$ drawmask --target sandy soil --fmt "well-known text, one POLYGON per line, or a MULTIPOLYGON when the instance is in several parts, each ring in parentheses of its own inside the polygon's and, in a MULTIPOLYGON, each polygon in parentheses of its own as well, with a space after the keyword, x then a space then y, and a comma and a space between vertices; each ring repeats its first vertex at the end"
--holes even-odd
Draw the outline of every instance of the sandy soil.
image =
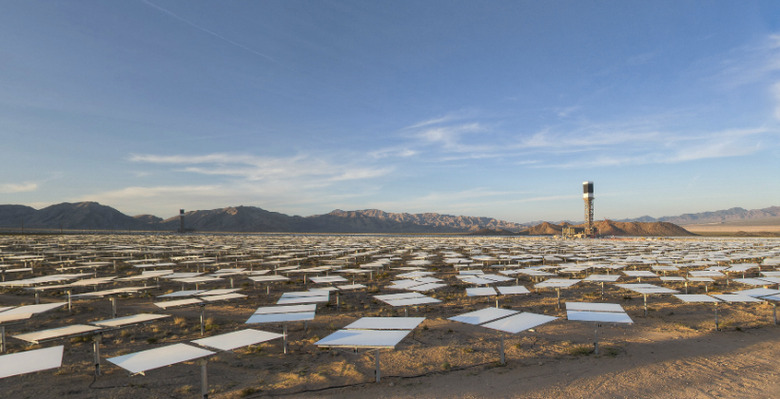
MULTIPOLYGON (((773 324, 769 305, 725 305, 721 315, 722 331, 714 331, 714 313, 710 305, 682 304, 669 297, 650 298, 651 313, 644 318, 641 298, 624 299, 625 292, 608 289, 607 299, 623 304, 636 324, 621 326, 604 325, 599 329, 600 355, 592 354, 594 325, 561 319, 517 335, 504 334, 507 364, 499 366, 499 332, 447 320, 443 317, 494 305, 491 300, 460 299, 461 305, 431 306, 409 313, 429 318, 393 351, 384 351, 380 354, 382 381, 375 384, 373 353, 315 348, 313 342, 359 317, 349 295, 344 295, 345 309, 337 312, 334 306, 322 308, 306 330, 299 322, 290 325, 290 353, 284 356, 279 340, 248 349, 222 353, 209 360, 209 379, 212 398, 261 397, 448 397, 478 398, 487 397, 774 397, 780 390, 780 334, 780 328, 773 324)), ((146 376, 133 376, 103 361, 103 375, 93 382, 90 342, 75 338, 66 343, 65 367, 55 372, 43 372, 0 381, 0 388, 12 397, 51 398, 67 395, 89 398, 110 397, 195 397, 200 391, 199 365, 182 364, 148 372, 146 376)), ((104 336, 104 358, 145 349, 159 342, 179 342, 199 338, 197 312, 179 309, 172 320, 104 336)), ((240 329, 253 308, 246 306, 219 305, 207 310, 209 334, 240 329)), ((556 310, 554 294, 541 292, 502 301, 503 307, 562 316, 565 312, 556 310)), ((47 323, 38 320, 39 328, 86 319, 109 310, 107 305, 99 303, 78 304, 74 317, 58 311, 47 323)), ((586 285, 564 293, 564 300, 592 300, 598 289, 586 285)), ((400 311, 373 304, 360 315, 402 315, 400 311)), ((127 299, 119 303, 123 312, 152 311, 149 307, 127 299)), ((262 325, 255 328, 280 332, 279 325, 262 325)), ((252 302, 267 305, 267 299, 252 302)), ((355 301, 362 295, 354 293, 355 301)))
POLYGON ((627 341, 619 342, 613 337, 605 355, 583 355, 541 360, 537 363, 510 358, 506 367, 492 365, 471 367, 461 370, 409 378, 387 378, 379 384, 367 384, 357 387, 319 392, 317 396, 347 398, 369 397, 386 398, 445 397, 461 398, 512 397, 545 398, 556 397, 577 398, 600 397, 627 398, 747 398, 765 398, 776 397, 780 391, 780 368, 776 361, 780 348, 777 328, 750 331, 694 334, 655 333, 621 334, 627 341))
MULTIPOLYGON (((558 316, 558 320, 515 335, 504 334, 507 364, 499 365, 499 333, 485 328, 449 321, 447 317, 495 305, 494 298, 466 298, 465 285, 454 279, 455 270, 442 267, 437 274, 451 285, 431 293, 445 303, 409 309, 409 316, 424 316, 428 319, 394 349, 380 353, 382 381, 374 383, 374 352, 318 348, 312 343, 362 316, 401 316, 404 312, 371 299, 393 278, 389 273, 360 281, 370 286, 366 291, 344 292, 338 309, 333 301, 317 309, 317 318, 310 323, 289 323, 290 354, 283 354, 281 340, 216 355, 208 360, 210 398, 272 397, 405 398, 611 397, 618 398, 768 398, 780 395, 780 328, 774 324, 770 304, 721 304, 721 330, 716 332, 712 305, 686 304, 670 296, 649 296, 649 315, 644 316, 642 297, 609 285, 602 300, 598 284, 581 283, 561 293, 563 301, 602 301, 622 304, 635 323, 631 325, 604 325, 599 329, 600 355, 592 353, 595 325, 565 320, 565 310, 559 309, 553 289, 501 298, 500 307, 558 316)), ((132 397, 159 398, 200 397, 200 366, 192 361, 132 376, 104 359, 162 345, 200 338, 197 309, 169 310, 173 317, 158 323, 104 334, 102 350, 102 376, 93 377, 91 341, 83 337, 66 340, 63 368, 0 380, 0 396, 10 398, 128 398, 132 397)), ((283 292, 311 288, 298 279, 294 283, 273 285, 269 296, 264 287, 247 281, 240 283, 247 300, 207 306, 207 336, 248 327, 243 323, 258 306, 273 305, 283 292)), ((105 318, 111 313, 109 300, 77 300, 72 315, 64 309, 45 314, 24 325, 8 327, 8 335, 105 318)), ((142 295, 119 299, 119 316, 143 312, 164 313, 152 305, 155 296, 182 288, 177 284, 167 283, 142 295)), ((31 303, 31 293, 17 289, 0 294, 0 304, 31 303)), ((10 353, 28 349, 21 341, 9 338, 10 353)), ((281 332, 281 324, 251 326, 261 330, 281 332)), ((710 286, 710 294, 745 287, 710 286)), ((63 299, 53 293, 42 296, 43 303, 63 299)), ((704 293, 704 286, 693 286, 690 293, 704 293)), ((533 281, 521 278, 520 283, 531 289, 533 281)), ((129 268, 120 268, 121 273, 133 273, 129 268)))
POLYGON ((750 233, 780 233, 780 219, 773 218, 768 220, 755 222, 755 223, 734 222, 699 224, 686 225, 680 226, 693 233, 698 234, 710 234, 715 233, 720 234, 731 233, 733 234, 741 232, 750 233))

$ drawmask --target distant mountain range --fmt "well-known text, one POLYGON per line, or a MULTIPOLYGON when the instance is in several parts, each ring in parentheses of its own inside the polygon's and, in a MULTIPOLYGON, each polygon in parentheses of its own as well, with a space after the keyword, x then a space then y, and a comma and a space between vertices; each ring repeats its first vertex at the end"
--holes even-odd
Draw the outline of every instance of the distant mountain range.
MULTIPOLYGON (((185 231, 202 232, 275 232, 298 233, 452 233, 504 234, 515 233, 538 235, 560 234, 565 223, 559 225, 544 223, 535 226, 498 220, 493 218, 449 215, 434 213, 390 213, 374 209, 353 211, 335 210, 327 214, 304 217, 287 215, 250 206, 240 206, 209 210, 190 211, 184 214, 185 231)), ((171 232, 178 231, 180 226, 179 216, 163 219, 150 215, 128 216, 111 207, 92 202, 62 203, 37 210, 31 207, 19 205, 0 205, 0 229, 7 231, 54 230, 150 231, 171 232)), ((749 211, 741 208, 733 208, 728 210, 659 218, 644 217, 626 221, 597 221, 596 227, 602 235, 641 235, 662 236, 685 235, 690 233, 673 224, 711 223, 727 220, 762 218, 780 216, 780 206, 749 211)))
POLYGON ((677 216, 668 216, 657 218, 653 218, 649 216, 644 216, 639 218, 623 220, 626 221, 651 222, 667 222, 682 225, 701 224, 756 220, 780 217, 780 206, 773 206, 768 208, 749 210, 738 207, 723 210, 690 214, 685 214, 677 216))
MULTIPOLYGON (((184 226, 186 231, 206 232, 283 232, 316 233, 464 233, 482 229, 520 231, 528 227, 522 224, 502 221, 493 218, 445 215, 433 213, 412 214, 404 213, 389 213, 378 210, 345 211, 335 210, 327 214, 306 217, 291 216, 254 207, 239 206, 210 210, 189 211, 184 214, 184 226)), ((26 206, 16 205, 0 205, 0 229, 17 231, 22 230, 92 230, 127 231, 178 231, 180 227, 180 216, 163 219, 151 215, 127 216, 113 208, 93 202, 56 204, 39 210, 26 206)))

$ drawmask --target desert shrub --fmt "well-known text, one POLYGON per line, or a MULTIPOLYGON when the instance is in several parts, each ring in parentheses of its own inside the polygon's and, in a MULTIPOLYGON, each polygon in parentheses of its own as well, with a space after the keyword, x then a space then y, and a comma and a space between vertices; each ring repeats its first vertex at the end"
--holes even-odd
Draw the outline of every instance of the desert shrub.
POLYGON ((569 349, 569 354, 573 356, 586 356, 591 354, 594 352, 594 348, 592 346, 588 345, 578 345, 569 349))
POLYGON ((187 320, 183 317, 175 317, 173 321, 174 325, 179 328, 182 328, 186 327, 187 323, 187 320))
POLYGON ((177 388, 176 388, 175 392, 180 395, 188 395, 193 393, 195 388, 191 385, 184 385, 177 388))
POLYGON ((612 347, 607 347, 602 349, 602 352, 604 356, 613 357, 617 357, 615 356, 619 355, 620 351, 618 348, 612 347))
POLYGON ((77 344, 81 343, 90 342, 92 341, 92 337, 88 335, 80 335, 82 336, 77 336, 70 339, 71 344, 77 344))
POLYGON ((216 323, 213 318, 207 318, 204 323, 204 331, 209 331, 216 330, 218 329, 218 325, 216 323))

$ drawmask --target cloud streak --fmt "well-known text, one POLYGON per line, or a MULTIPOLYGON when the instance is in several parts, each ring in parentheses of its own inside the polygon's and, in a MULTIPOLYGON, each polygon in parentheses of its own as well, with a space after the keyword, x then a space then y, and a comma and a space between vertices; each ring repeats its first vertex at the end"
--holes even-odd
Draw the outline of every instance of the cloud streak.
POLYGON ((144 198, 146 199, 151 198, 182 195, 191 196, 219 196, 222 187, 218 185, 203 185, 199 186, 186 185, 182 186, 160 186, 148 187, 138 186, 128 187, 116 190, 109 191, 99 194, 100 198, 109 202, 115 202, 116 200, 128 198, 139 199, 144 198))
MULTIPOLYGON (((406 140, 398 146, 409 150, 430 163, 445 163, 477 161, 490 162, 504 162, 510 159, 520 159, 528 168, 569 168, 676 163, 751 155, 777 146, 780 141, 780 129, 775 123, 780 120, 780 34, 773 34, 756 43, 736 48, 718 58, 701 59, 693 75, 715 89, 713 101, 671 108, 658 105, 655 113, 638 111, 611 119, 607 117, 594 118, 588 114, 588 109, 580 106, 550 107, 559 119, 543 121, 544 125, 523 127, 523 121, 495 118, 487 119, 476 113, 455 112, 413 123, 399 131, 399 136, 406 140), (764 91, 770 113, 740 123, 737 115, 723 124, 729 128, 707 128, 703 121, 717 121, 723 107, 733 108, 729 99, 720 100, 716 97, 736 94, 745 95, 743 90, 764 91)), ((630 59, 630 64, 646 64, 659 56, 650 51, 630 59)))
MULTIPOLYGON (((426 126, 409 137, 417 143, 407 143, 406 148, 415 148, 422 153, 427 147, 428 158, 434 162, 447 162, 495 159, 516 159, 515 165, 525 165, 532 168, 571 168, 673 163, 750 155, 765 148, 766 143, 777 139, 780 131, 765 126, 716 131, 691 132, 668 127, 674 125, 682 116, 664 114, 655 116, 643 116, 632 120, 596 123, 569 124, 557 127, 548 127, 529 134, 521 132, 515 133, 498 131, 478 122, 463 122, 453 125, 436 126, 428 122, 420 124, 426 126), (561 162, 561 156, 565 156, 565 161, 561 162)), ((780 83, 776 87, 776 95, 780 104, 780 83)), ((780 105, 775 111, 780 118, 780 105)))
POLYGON ((195 23, 176 14, 169 10, 147 0, 140 0, 145 4, 159 11, 202 32, 212 36, 224 42, 241 49, 266 59, 275 63, 279 62, 267 54, 262 53, 230 39, 213 31, 203 27, 195 23))
POLYGON ((412 157, 419 154, 418 151, 403 147, 392 147, 390 148, 386 148, 369 152, 369 156, 374 159, 397 158, 407 158, 412 157))
POLYGON ((219 153, 200 155, 174 155, 132 154, 129 158, 131 162, 178 166, 175 170, 181 172, 212 176, 223 176, 244 179, 250 181, 301 179, 318 179, 321 183, 376 178, 392 173, 393 167, 374 167, 349 163, 334 163, 321 158, 299 155, 288 157, 268 157, 219 153))
POLYGON ((155 203, 157 208, 180 207, 206 209, 214 204, 253 205, 277 211, 297 214, 314 206, 332 203, 344 198, 359 198, 376 192, 375 182, 380 181, 396 169, 391 165, 374 166, 365 162, 371 158, 345 157, 350 160, 340 162, 321 156, 316 157, 303 154, 284 157, 272 157, 243 154, 212 153, 191 155, 175 154, 131 154, 127 159, 146 168, 159 168, 152 176, 165 172, 193 175, 208 183, 201 185, 139 185, 88 195, 90 199, 115 205, 123 204, 126 209, 135 209, 134 203, 155 203))
POLYGON ((727 88, 731 88, 763 82, 769 79, 777 79, 777 74, 780 70, 780 34, 772 34, 757 44, 743 46, 735 49, 716 63, 718 69, 711 78, 727 88))
POLYGON ((0 193, 5 194, 23 193, 36 191, 39 187, 38 183, 30 182, 26 182, 22 183, 10 183, 0 184, 0 193))

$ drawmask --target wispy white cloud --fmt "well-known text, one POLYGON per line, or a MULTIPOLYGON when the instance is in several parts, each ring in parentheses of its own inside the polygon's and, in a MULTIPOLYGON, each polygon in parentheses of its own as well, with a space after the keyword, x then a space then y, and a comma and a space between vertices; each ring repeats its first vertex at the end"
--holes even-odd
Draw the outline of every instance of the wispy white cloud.
POLYGON ((452 114, 446 116, 435 118, 430 119, 418 122, 410 126, 406 127, 406 129, 417 129, 426 127, 434 125, 438 125, 450 122, 454 120, 459 119, 452 114))
MULTIPOLYGON (((191 196, 216 196, 221 195, 220 192, 222 187, 218 185, 204 185, 198 186, 184 185, 182 186, 160 186, 146 187, 140 186, 126 187, 121 189, 103 192, 97 195, 99 199, 108 202, 115 202, 116 200, 130 198, 135 199, 182 195, 191 196)), ((92 194, 89 198, 95 198, 96 194, 92 194)))
POLYGON ((605 125, 586 125, 567 131, 554 131, 547 129, 539 131, 527 137, 522 137, 516 145, 516 148, 529 149, 578 149, 629 144, 634 144, 665 141, 662 135, 655 131, 638 131, 637 127, 628 127, 624 126, 616 127, 605 125))
POLYGON ((462 151, 466 146, 461 143, 462 136, 466 134, 485 132, 486 128, 478 123, 468 123, 466 124, 443 126, 429 127, 416 133, 416 137, 427 143, 443 145, 447 149, 455 151, 462 151))
POLYGON ((433 161, 450 161, 454 159, 474 159, 494 157, 496 150, 501 147, 499 141, 504 139, 499 135, 495 135, 493 131, 482 122, 470 121, 465 121, 458 117, 457 123, 449 123, 455 119, 445 118, 438 118, 416 124, 406 129, 401 135, 410 141, 404 144, 404 149, 410 153, 431 155, 434 157, 426 159, 433 161))
POLYGON ((356 168, 343 171, 338 175, 330 177, 327 181, 335 182, 340 181, 365 179, 376 178, 384 176, 392 172, 394 168, 364 168, 358 169, 356 168))
MULTIPOLYGON (((579 105, 551 109, 559 120, 549 122, 546 126, 526 129, 507 120, 493 117, 489 119, 475 113, 468 114, 455 112, 415 123, 398 132, 406 141, 403 146, 417 152, 428 162, 449 162, 498 159, 503 161, 511 159, 533 160, 531 167, 564 167, 603 166, 674 163, 749 155, 777 145, 780 135, 780 129, 772 124, 780 119, 780 33, 765 37, 763 41, 738 48, 717 58, 710 58, 693 67, 697 72, 694 76, 708 76, 722 89, 728 90, 749 84, 767 92, 772 112, 753 124, 747 122, 740 128, 734 117, 731 130, 707 130, 700 127, 702 119, 717 120, 706 105, 677 106, 672 109, 657 108, 655 113, 624 114, 614 119, 603 118, 594 120, 579 105), (575 112, 579 118, 568 118, 575 112)), ((628 65, 643 64, 657 57, 657 51, 637 55, 627 60, 628 65)))
POLYGON ((419 151, 404 147, 393 147, 389 148, 385 148, 374 151, 369 152, 369 156, 375 159, 394 158, 407 158, 412 157, 419 154, 419 151))
POLYGON ((5 194, 9 194, 31 192, 36 191, 39 187, 38 183, 32 182, 24 182, 22 183, 8 183, 0 184, 0 193, 5 194))
POLYGON ((344 205, 344 201, 351 200, 361 203, 366 203, 360 200, 377 192, 376 187, 370 186, 364 190, 344 191, 328 189, 327 184, 312 182, 303 185, 298 181, 266 181, 260 182, 238 181, 227 181, 209 185, 135 186, 101 192, 92 192, 74 200, 76 201, 95 201, 112 206, 130 214, 142 214, 149 213, 164 217, 173 216, 178 209, 211 209, 219 207, 244 205, 261 207, 265 209, 289 214, 308 215, 312 214, 312 209, 322 209, 323 213, 344 205))
POLYGON ((206 209, 215 205, 252 205, 288 213, 299 213, 303 209, 310 209, 314 206, 333 203, 342 198, 367 196, 371 193, 373 182, 378 182, 395 170, 393 165, 374 166, 366 163, 369 157, 355 157, 341 162, 321 156, 299 155, 284 157, 270 157, 245 154, 213 153, 192 155, 132 154, 128 159, 149 168, 157 166, 160 170, 154 174, 169 172, 190 174, 207 183, 203 185, 159 186, 136 186, 88 195, 91 199, 114 205, 125 204, 123 209, 135 209, 134 203, 154 203, 156 208, 183 207, 206 209))
POLYGON ((661 163, 674 163, 705 159, 735 157, 753 154, 763 148, 763 138, 769 138, 775 141, 779 135, 777 131, 763 127, 758 128, 732 129, 669 139, 669 146, 675 149, 668 156, 664 155, 655 161, 661 163))
POLYGON ((233 177, 251 181, 301 179, 317 179, 322 182, 374 178, 379 177, 392 172, 393 168, 389 167, 378 168, 359 164, 352 162, 337 163, 320 158, 302 155, 287 157, 267 157, 236 154, 215 153, 200 155, 170 155, 132 154, 129 159, 134 162, 179 166, 177 171, 204 175, 233 177))
MULTIPOLYGON (((459 154, 456 158, 468 153, 465 157, 477 158, 483 156, 487 157, 500 144, 496 141, 501 139, 500 135, 495 135, 492 129, 486 124, 485 119, 477 120, 480 114, 472 110, 452 112, 441 117, 437 117, 421 121, 401 129, 399 136, 407 141, 401 145, 391 148, 396 149, 402 149, 402 152, 377 152, 378 157, 390 154, 395 156, 432 155, 436 157, 442 153, 459 154)), ((446 159, 436 158, 434 160, 441 161, 446 159)))
POLYGON ((765 85, 770 91, 774 91, 774 83, 780 82, 780 34, 771 34, 758 42, 736 48, 713 63, 716 70, 707 77, 720 86, 729 90, 747 85, 765 85))
POLYGON ((555 164, 538 164, 532 166, 544 168, 560 168, 565 169, 591 167, 608 167, 653 164, 669 164, 709 159, 735 157, 749 155, 761 150, 763 141, 758 136, 777 137, 778 133, 764 127, 760 128, 726 130, 704 134, 688 135, 658 134, 658 140, 653 141, 649 147, 640 146, 634 147, 619 146, 609 150, 596 153, 588 152, 579 157, 574 158, 555 164))
POLYGON ((482 146, 478 148, 472 147, 462 146, 461 150, 453 155, 443 155, 437 158, 436 161, 443 162, 465 161, 472 160, 484 160, 500 158, 507 156, 508 154, 497 149, 493 149, 482 146))
POLYGON ((200 209, 212 209, 217 202, 221 206, 235 205, 229 194, 236 194, 219 185, 182 185, 180 186, 134 186, 101 192, 88 193, 75 201, 94 201, 111 206, 131 214, 154 214, 161 217, 174 216, 179 208, 200 209))
POLYGON ((189 164, 212 163, 245 163, 254 162, 262 158, 245 155, 220 153, 213 153, 202 155, 168 155, 146 154, 131 154, 129 160, 133 162, 141 162, 163 164, 189 164))
POLYGON ((574 113, 580 110, 582 108, 579 106, 568 106, 570 107, 565 107, 556 109, 555 111, 556 115, 560 118, 566 118, 573 114, 574 113))
POLYGON ((458 111, 448 113, 443 116, 436 117, 418 122, 406 127, 405 130, 415 130, 431 126, 449 124, 449 123, 464 120, 472 119, 478 114, 472 110, 460 110, 458 111))
POLYGON ((411 140, 405 146, 421 153, 425 152, 428 160, 435 162, 444 162, 492 159, 520 159, 522 164, 544 164, 544 159, 551 159, 549 154, 566 154, 596 152, 624 146, 645 148, 666 145, 673 135, 663 133, 656 128, 667 115, 662 115, 655 118, 644 116, 634 121, 591 123, 570 123, 564 126, 547 127, 534 132, 513 131, 500 130, 491 125, 478 121, 461 121, 455 125, 441 121, 442 125, 436 125, 430 121, 419 124, 425 127, 405 136, 411 140))
POLYGON ((678 151, 665 161, 671 163, 690 161, 704 159, 732 157, 748 155, 757 152, 761 148, 759 143, 743 143, 736 140, 722 140, 718 141, 708 141, 689 146, 682 151, 678 151))
MULTIPOLYGON (((448 162, 495 159, 520 161, 513 164, 537 168, 571 168, 673 163, 748 155, 764 149, 767 145, 780 137, 780 130, 764 126, 716 131, 687 131, 676 126, 691 116, 679 111, 641 116, 621 120, 598 122, 573 122, 565 125, 547 127, 532 133, 500 131, 477 120, 439 126, 427 124, 425 128, 416 131, 407 147, 414 147, 414 141, 422 153, 425 148, 427 160, 434 162, 448 162)), ((780 83, 775 89, 780 104, 780 83)), ((780 105, 776 113, 780 116, 780 105)))

